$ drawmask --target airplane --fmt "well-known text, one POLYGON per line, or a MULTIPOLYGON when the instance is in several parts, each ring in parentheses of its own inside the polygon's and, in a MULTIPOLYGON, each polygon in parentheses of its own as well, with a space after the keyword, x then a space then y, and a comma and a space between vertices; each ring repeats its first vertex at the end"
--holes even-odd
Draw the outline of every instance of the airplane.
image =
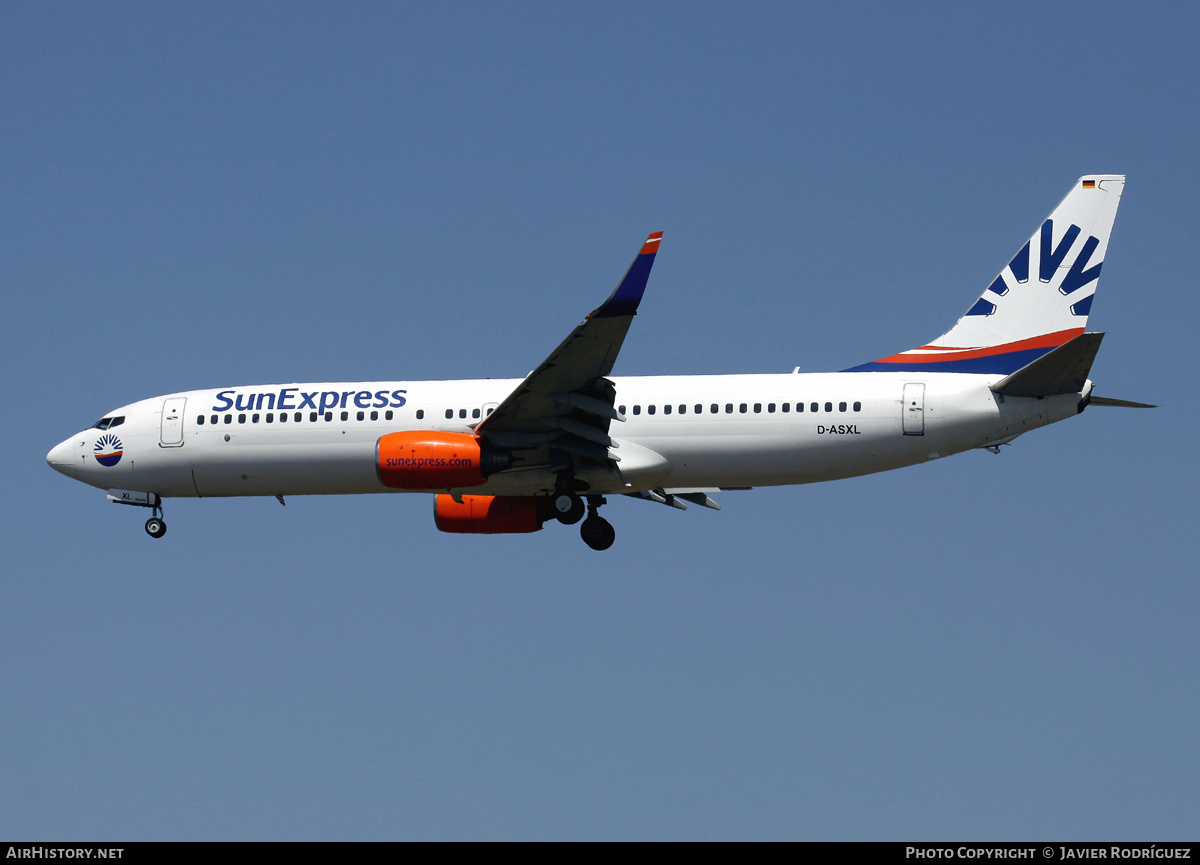
POLYGON ((580 525, 581 538, 594 550, 608 549, 616 539, 614 527, 598 513, 611 496, 623 495, 686 510, 688 504, 720 509, 712 494, 722 491, 826 481, 891 470, 978 448, 995 451, 1031 430, 1072 417, 1091 405, 1151 408, 1155 406, 1094 395, 1089 373, 1104 334, 1084 332, 1125 180, 1123 175, 1083 176, 953 327, 930 343, 834 373, 623 377, 610 375, 645 290, 663 232, 651 233, 613 292, 525 379, 270 384, 187 391, 146 399, 116 409, 48 452, 47 461, 57 472, 106 491, 109 501, 151 509, 144 529, 154 539, 165 536, 162 500, 175 497, 284 496, 409 492, 433 493, 434 525, 443 532, 471 534, 533 533, 551 521, 580 525))

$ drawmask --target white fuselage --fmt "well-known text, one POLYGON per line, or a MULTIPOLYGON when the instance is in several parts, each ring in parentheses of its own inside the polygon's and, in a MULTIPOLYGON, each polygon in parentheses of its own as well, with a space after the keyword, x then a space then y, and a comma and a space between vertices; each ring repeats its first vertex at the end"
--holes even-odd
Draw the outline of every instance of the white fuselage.
MULTIPOLYGON (((734 488, 818 482, 889 470, 1005 440, 1077 413, 1082 393, 1036 399, 999 397, 988 388, 999 376, 946 373, 915 374, 854 372, 770 375, 614 377, 617 405, 628 420, 612 423, 609 433, 618 444, 619 474, 595 468, 580 475, 595 493, 621 493, 660 488, 734 488)), ((89 428, 58 445, 47 458, 62 473, 99 488, 148 491, 164 497, 250 496, 397 492, 381 483, 376 471, 376 443, 381 436, 394 431, 428 429, 467 433, 517 386, 521 380, 287 384, 190 391, 141 401, 110 412, 125 421, 107 432, 89 428), (95 444, 107 433, 119 438, 122 454, 116 465, 102 465, 95 444)), ((492 475, 485 484, 456 492, 503 495, 543 494, 553 491, 555 475, 550 465, 526 465, 492 475)))

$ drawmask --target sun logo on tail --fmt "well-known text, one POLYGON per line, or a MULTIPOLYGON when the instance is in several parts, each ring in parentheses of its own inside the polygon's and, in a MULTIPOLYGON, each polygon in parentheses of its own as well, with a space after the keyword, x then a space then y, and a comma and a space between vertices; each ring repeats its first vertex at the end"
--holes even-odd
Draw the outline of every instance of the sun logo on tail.
POLYGON ((123 446, 120 440, 116 435, 110 433, 99 437, 94 446, 94 456, 100 464, 108 467, 115 466, 121 459, 123 452, 123 446))

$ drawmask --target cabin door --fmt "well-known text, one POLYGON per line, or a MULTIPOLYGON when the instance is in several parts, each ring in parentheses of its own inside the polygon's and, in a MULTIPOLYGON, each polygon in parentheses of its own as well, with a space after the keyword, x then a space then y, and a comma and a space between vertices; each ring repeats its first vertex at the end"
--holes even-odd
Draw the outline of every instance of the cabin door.
POLYGON ((166 398, 163 408, 161 421, 160 446, 165 447, 178 447, 183 445, 183 420, 186 402, 186 398, 166 398))
POLYGON ((906 383, 903 389, 902 412, 902 426, 904 435, 924 435, 924 395, 925 385, 921 383, 906 383))

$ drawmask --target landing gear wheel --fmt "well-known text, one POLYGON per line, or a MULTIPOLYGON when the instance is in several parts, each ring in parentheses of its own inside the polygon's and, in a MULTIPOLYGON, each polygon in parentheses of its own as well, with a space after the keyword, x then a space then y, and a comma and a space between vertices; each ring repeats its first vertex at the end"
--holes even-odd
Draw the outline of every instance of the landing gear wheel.
POLYGON ((555 494, 552 500, 555 516, 562 524, 571 525, 577 523, 583 518, 586 511, 586 507, 582 499, 574 493, 563 491, 555 494))
POLYGON ((152 517, 145 523, 145 530, 152 538, 160 538, 164 536, 167 528, 165 522, 160 518, 156 517, 152 517))
POLYGON ((601 517, 593 515, 583 522, 580 531, 581 538, 591 548, 598 551, 607 549, 612 546, 615 540, 615 530, 609 522, 601 517))

